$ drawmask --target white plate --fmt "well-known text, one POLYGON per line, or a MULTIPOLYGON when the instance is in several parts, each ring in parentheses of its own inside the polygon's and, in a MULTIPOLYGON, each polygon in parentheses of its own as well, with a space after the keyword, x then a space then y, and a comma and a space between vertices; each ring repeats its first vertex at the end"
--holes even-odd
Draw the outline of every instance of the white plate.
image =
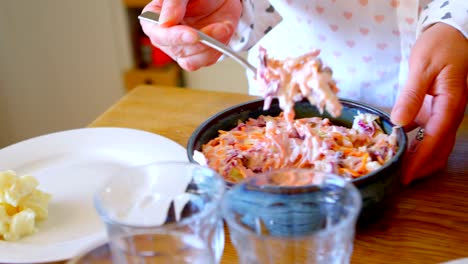
POLYGON ((92 201, 94 193, 108 178, 114 171, 130 166, 140 165, 158 161, 165 161, 172 160, 187 161, 186 151, 182 146, 164 137, 151 133, 138 130, 122 128, 84 128, 54 133, 27 140, 10 146, 0 150, 0 170, 12 169, 20 175, 28 174, 37 178, 40 183, 39 189, 52 194, 52 199, 49 205, 49 218, 38 225, 39 231, 35 234, 15 242, 0 241, 0 263, 17 263, 46 262, 68 259, 73 257, 99 242, 106 241, 105 228, 96 212, 92 201))

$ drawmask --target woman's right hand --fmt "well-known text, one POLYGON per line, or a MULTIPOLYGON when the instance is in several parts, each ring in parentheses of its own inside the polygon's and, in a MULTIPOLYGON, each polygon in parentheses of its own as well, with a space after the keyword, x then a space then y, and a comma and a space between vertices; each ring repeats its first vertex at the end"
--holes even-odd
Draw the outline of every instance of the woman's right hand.
POLYGON ((184 69, 188 71, 193 71, 205 66, 213 65, 220 57, 221 53, 199 42, 199 38, 194 28, 198 29, 218 40, 223 43, 227 44, 231 38, 239 21, 242 9, 242 3, 238 0, 152 0, 142 11, 152 11, 160 14, 160 18, 161 26, 145 21, 140 22, 143 30, 150 39, 153 45, 157 47, 170 56, 184 69))

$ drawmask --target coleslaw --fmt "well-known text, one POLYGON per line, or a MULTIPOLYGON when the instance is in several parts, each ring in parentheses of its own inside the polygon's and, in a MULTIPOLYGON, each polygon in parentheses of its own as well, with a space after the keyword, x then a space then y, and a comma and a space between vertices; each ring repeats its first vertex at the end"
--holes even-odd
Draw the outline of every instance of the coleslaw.
POLYGON ((268 57, 266 49, 260 46, 259 53, 260 65, 257 70, 256 79, 262 88, 264 100, 264 110, 268 109, 274 97, 278 98, 280 108, 284 110, 284 115, 289 124, 293 121, 295 115, 294 110, 294 103, 306 97, 310 103, 318 108, 321 114, 325 109, 334 117, 340 116, 342 110, 342 106, 336 94, 340 91, 332 77, 332 70, 328 67, 324 65, 318 57, 321 51, 317 50, 305 54, 295 58, 288 58, 281 60, 268 57))
POLYGON ((393 157, 398 149, 395 127, 391 134, 386 134, 378 124, 378 116, 367 113, 359 113, 355 117, 351 128, 333 125, 329 119, 318 117, 302 118, 289 121, 285 119, 283 113, 276 117, 262 115, 255 119, 251 118, 245 122, 241 122, 234 128, 228 131, 219 131, 219 136, 213 139, 203 146, 201 151, 205 158, 208 166, 215 170, 229 182, 235 183, 253 175, 276 169, 287 168, 310 168, 326 172, 334 173, 351 179, 360 177, 378 169, 393 157))

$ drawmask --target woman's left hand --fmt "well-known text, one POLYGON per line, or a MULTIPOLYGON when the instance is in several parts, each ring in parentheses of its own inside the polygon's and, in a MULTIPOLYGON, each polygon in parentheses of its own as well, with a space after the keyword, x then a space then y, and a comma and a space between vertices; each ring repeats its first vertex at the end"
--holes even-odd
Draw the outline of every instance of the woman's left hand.
POLYGON ((409 145, 403 165, 403 183, 408 184, 414 180, 428 175, 445 167, 449 156, 454 146, 457 130, 463 118, 468 98, 467 78, 468 72, 468 39, 456 29, 444 23, 437 23, 425 30, 417 40, 412 50, 409 62, 409 74, 408 79, 396 102, 391 114, 392 120, 395 124, 403 126, 408 130, 419 126, 424 129, 424 136, 422 140, 413 139, 409 145))

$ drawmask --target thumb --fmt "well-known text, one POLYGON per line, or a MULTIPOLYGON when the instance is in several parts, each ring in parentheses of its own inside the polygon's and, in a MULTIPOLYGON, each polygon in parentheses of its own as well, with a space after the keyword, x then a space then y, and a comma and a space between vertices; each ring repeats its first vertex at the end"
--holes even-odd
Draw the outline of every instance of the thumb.
POLYGON ((415 119, 423 103, 426 93, 428 93, 429 87, 436 76, 436 72, 431 65, 430 56, 424 56, 416 49, 415 49, 410 59, 409 66, 409 71, 408 78, 396 101, 391 113, 391 119, 394 124, 401 126, 405 126, 411 124, 415 119), (421 54, 421 56, 417 55, 421 54))

